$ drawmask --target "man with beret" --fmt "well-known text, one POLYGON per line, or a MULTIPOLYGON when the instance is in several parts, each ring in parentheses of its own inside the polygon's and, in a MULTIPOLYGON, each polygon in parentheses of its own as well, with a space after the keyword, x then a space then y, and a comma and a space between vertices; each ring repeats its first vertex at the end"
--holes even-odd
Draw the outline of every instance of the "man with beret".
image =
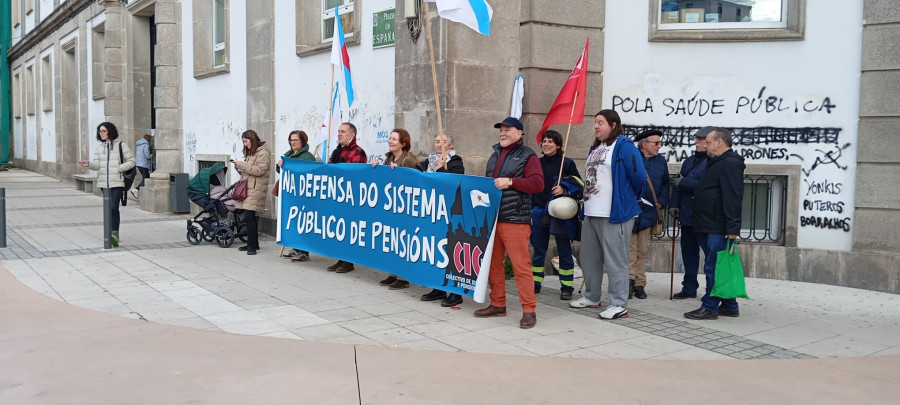
POLYGON ((659 218, 659 211, 667 205, 670 189, 670 179, 666 159, 658 153, 660 152, 662 131, 650 129, 642 132, 635 137, 635 141, 643 157, 644 166, 647 171, 648 179, 651 184, 645 184, 639 200, 642 211, 634 221, 629 250, 629 269, 630 289, 629 298, 647 299, 647 295, 645 291, 646 281, 645 269, 647 261, 646 257, 651 235, 651 228, 659 218))
POLYGON ((493 126, 499 129, 499 143, 493 146, 494 151, 487 163, 485 176, 494 178, 495 187, 502 192, 495 232, 492 258, 489 271, 490 305, 473 313, 477 317, 506 317, 505 270, 505 255, 509 255, 512 265, 523 313, 520 323, 520 328, 526 329, 534 327, 536 323, 536 299, 532 274, 529 246, 532 203, 531 194, 542 191, 544 187, 544 179, 541 165, 538 157, 533 150, 523 144, 523 124, 517 118, 509 117, 493 126))
POLYGON ((676 202, 671 204, 678 213, 678 220, 681 230, 680 242, 682 259, 684 267, 684 273, 681 291, 673 295, 673 298, 678 300, 696 297, 696 293, 699 286, 698 280, 700 249, 698 237, 694 230, 693 219, 694 192, 701 176, 705 173, 707 165, 707 148, 706 137, 715 127, 708 126, 700 129, 694 134, 695 142, 695 153, 684 161, 680 170, 680 180, 675 188, 674 198, 676 202))

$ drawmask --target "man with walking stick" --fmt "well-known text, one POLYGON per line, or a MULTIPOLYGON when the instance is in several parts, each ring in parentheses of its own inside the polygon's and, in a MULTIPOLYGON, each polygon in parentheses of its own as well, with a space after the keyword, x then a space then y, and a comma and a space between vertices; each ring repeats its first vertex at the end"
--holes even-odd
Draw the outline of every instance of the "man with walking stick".
POLYGON ((673 213, 678 216, 678 222, 681 227, 681 252, 684 270, 681 292, 674 294, 671 298, 679 300, 696 297, 696 293, 699 286, 698 280, 700 247, 697 234, 695 233, 693 220, 694 198, 694 192, 701 177, 705 173, 707 166, 707 150, 706 137, 714 127, 707 126, 700 129, 694 134, 695 142, 695 153, 683 162, 680 172, 681 180, 677 183, 675 197, 677 203, 671 204, 673 213))

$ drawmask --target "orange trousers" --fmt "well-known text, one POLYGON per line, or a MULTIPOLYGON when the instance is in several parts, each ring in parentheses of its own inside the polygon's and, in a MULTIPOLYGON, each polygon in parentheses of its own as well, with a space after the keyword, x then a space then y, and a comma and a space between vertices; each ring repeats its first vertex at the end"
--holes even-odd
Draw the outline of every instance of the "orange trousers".
POLYGON ((504 267, 505 255, 508 254, 512 263, 515 280, 518 290, 523 313, 534 313, 536 306, 536 301, 529 249, 529 244, 531 228, 530 224, 498 222, 495 235, 489 277, 491 306, 506 307, 506 284, 504 267))

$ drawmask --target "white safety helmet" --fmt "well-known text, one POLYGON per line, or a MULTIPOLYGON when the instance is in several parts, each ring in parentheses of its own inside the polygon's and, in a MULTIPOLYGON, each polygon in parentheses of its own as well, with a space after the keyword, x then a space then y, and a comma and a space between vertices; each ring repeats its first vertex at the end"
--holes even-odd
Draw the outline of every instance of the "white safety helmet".
POLYGON ((562 196, 564 197, 558 197, 550 201, 548 205, 548 211, 551 216, 562 220, 566 220, 574 217, 578 212, 578 203, 573 198, 562 196))

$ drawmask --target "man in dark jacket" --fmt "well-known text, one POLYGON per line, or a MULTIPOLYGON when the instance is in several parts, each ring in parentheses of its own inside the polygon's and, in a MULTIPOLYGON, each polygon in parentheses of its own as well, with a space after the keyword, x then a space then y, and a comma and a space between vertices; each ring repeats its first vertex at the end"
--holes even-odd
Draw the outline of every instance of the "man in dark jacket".
POLYGON ((495 178, 494 186, 502 192, 494 238, 493 252, 489 272, 490 306, 475 311, 474 316, 481 317, 506 316, 505 271, 505 254, 509 255, 512 265, 523 313, 519 328, 527 329, 536 325, 536 303, 529 250, 530 227, 532 203, 531 194, 541 191, 544 186, 544 179, 539 159, 533 150, 524 145, 522 138, 524 125, 516 118, 508 117, 501 122, 494 125, 499 129, 499 143, 493 146, 494 151, 486 165, 486 176, 495 178))
POLYGON ((717 128, 710 132, 707 138, 707 151, 709 158, 706 172, 701 178, 695 191, 694 227, 705 256, 704 270, 706 278, 706 292, 702 299, 702 307, 684 314, 685 318, 701 320, 717 319, 719 315, 733 317, 739 316, 738 302, 734 299, 721 299, 710 295, 715 283, 715 270, 718 251, 726 250, 726 240, 734 240, 740 235, 741 221, 744 164, 743 159, 731 149, 732 143, 732 134, 725 129, 717 128))
POLYGON ((695 133, 695 153, 683 162, 680 172, 681 179, 677 186, 675 196, 677 203, 671 205, 677 207, 679 212, 678 218, 681 229, 680 243, 682 259, 684 267, 684 274, 681 291, 673 295, 673 299, 679 299, 695 298, 699 285, 698 280, 700 247, 698 237, 695 231, 693 219, 694 192, 701 177, 705 172, 707 167, 707 151, 706 138, 710 131, 716 128, 707 126, 700 129, 695 133))
MULTIPOLYGON (((357 145, 357 138, 356 140, 357 131, 356 126, 349 122, 343 122, 338 129, 338 145, 329 158, 329 163, 367 163, 367 157, 366 153, 361 147, 357 145)), ((355 270, 355 264, 341 260, 339 260, 334 264, 326 268, 329 271, 334 271, 337 273, 346 273, 355 270)))
POLYGON ((668 203, 670 188, 670 181, 667 163, 665 158, 659 155, 662 132, 658 130, 646 130, 637 135, 634 139, 642 156, 648 178, 652 184, 652 190, 649 184, 644 184, 643 191, 640 197, 641 214, 635 219, 631 235, 629 253, 629 276, 630 284, 629 298, 647 299, 647 295, 645 291, 646 277, 647 252, 651 235, 651 228, 659 218, 659 211, 668 203))

